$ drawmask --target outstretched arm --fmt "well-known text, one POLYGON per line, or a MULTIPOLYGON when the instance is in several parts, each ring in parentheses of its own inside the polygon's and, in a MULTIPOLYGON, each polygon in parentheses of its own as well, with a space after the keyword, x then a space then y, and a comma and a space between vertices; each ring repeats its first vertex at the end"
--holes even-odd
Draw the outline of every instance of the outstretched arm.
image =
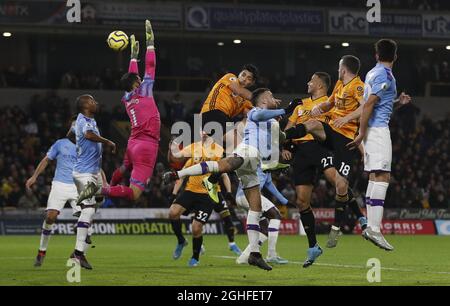
POLYGON ((155 80, 155 79, 156 57, 154 43, 154 35, 151 24, 149 20, 146 20, 145 26, 146 28, 146 43, 147 47, 145 63, 145 73, 144 80, 147 79, 155 80))
POLYGON ((131 49, 130 55, 131 59, 130 60, 128 72, 130 73, 134 73, 138 74, 138 66, 137 61, 139 53, 139 43, 140 42, 136 41, 134 34, 130 36, 131 44, 130 43, 131 49))
POLYGON ((275 118, 279 116, 285 115, 286 113, 284 109, 278 109, 274 110, 270 109, 256 109, 249 113, 249 119, 253 121, 266 121, 270 119, 275 118))

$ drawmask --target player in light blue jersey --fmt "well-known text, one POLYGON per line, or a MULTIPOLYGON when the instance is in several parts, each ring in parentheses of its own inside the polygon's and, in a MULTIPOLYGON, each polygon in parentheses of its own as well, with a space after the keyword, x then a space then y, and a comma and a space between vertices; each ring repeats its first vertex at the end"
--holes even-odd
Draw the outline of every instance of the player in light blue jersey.
POLYGON ((83 268, 92 269, 84 254, 86 247, 86 239, 88 232, 95 210, 96 201, 95 196, 87 198, 83 196, 82 192, 91 188, 98 190, 102 183, 101 167, 102 153, 102 144, 111 148, 113 153, 115 153, 116 147, 115 143, 105 138, 101 137, 94 116, 98 109, 98 104, 91 95, 83 95, 77 98, 77 107, 79 112, 74 128, 76 140, 76 150, 77 156, 73 172, 73 178, 79 195, 77 205, 80 205, 82 210, 77 225, 77 237, 75 249, 70 257, 78 261, 83 268))
MULTIPOLYGON (((262 195, 261 196, 261 202, 263 215, 259 223, 260 227, 259 240, 260 247, 268 239, 268 254, 266 260, 268 263, 277 264, 287 264, 288 260, 282 258, 277 254, 276 247, 281 220, 281 215, 277 207, 269 199, 262 195), (266 222, 268 218, 270 222, 266 222)), ((257 172, 260 183, 261 192, 264 188, 271 193, 281 204, 286 205, 288 201, 277 189, 272 180, 271 172, 265 172, 258 166, 257 172)), ((237 205, 247 210, 249 209, 249 204, 245 196, 242 184, 240 182, 236 195, 236 201, 237 205)), ((236 262, 239 264, 243 264, 248 262, 248 257, 250 253, 250 246, 247 246, 243 253, 237 258, 236 262)))
POLYGON ((26 182, 26 188, 30 190, 32 186, 36 181, 40 174, 44 172, 49 162, 56 161, 56 168, 50 193, 48 199, 46 211, 46 217, 43 223, 39 249, 34 264, 37 268, 42 265, 45 257, 48 246, 53 224, 55 223, 60 212, 64 207, 67 202, 69 202, 75 213, 79 213, 80 209, 76 204, 78 194, 72 176, 73 167, 76 160, 76 152, 75 139, 64 138, 58 140, 51 146, 46 155, 40 162, 32 175, 26 182))
MULTIPOLYGON (((391 70, 397 57, 397 45, 395 41, 388 39, 381 39, 375 45, 377 64, 366 76, 364 92, 364 104, 361 116, 359 134, 348 146, 354 148, 363 143, 365 152, 364 159, 364 171, 369 172, 369 181, 366 193, 366 203, 368 222, 368 226, 363 232, 363 237, 383 249, 391 251, 395 248, 386 241, 381 232, 381 227, 383 215, 385 198, 389 183, 392 157, 392 146, 389 128, 389 121, 392 114, 397 93, 396 86, 396 81, 391 70)), ((410 102, 411 98, 402 92, 398 100, 402 105, 410 102)))
POLYGON ((244 132, 244 137, 242 141, 233 152, 233 156, 227 157, 218 161, 205 161, 195 165, 176 172, 172 171, 164 173, 163 178, 165 182, 175 179, 209 173, 227 173, 235 170, 242 184, 246 198, 249 203, 249 210, 247 218, 247 231, 250 247, 250 252, 248 263, 265 270, 270 270, 272 269, 261 256, 259 244, 259 222, 262 212, 260 185, 257 173, 257 169, 261 162, 261 156, 275 158, 277 154, 271 154, 272 144, 268 139, 272 139, 272 124, 279 123, 274 118, 286 115, 292 112, 299 103, 293 100, 286 109, 276 109, 281 101, 274 98, 270 90, 266 88, 258 88, 252 94, 252 102, 256 107, 251 110, 247 113, 247 120, 244 132))

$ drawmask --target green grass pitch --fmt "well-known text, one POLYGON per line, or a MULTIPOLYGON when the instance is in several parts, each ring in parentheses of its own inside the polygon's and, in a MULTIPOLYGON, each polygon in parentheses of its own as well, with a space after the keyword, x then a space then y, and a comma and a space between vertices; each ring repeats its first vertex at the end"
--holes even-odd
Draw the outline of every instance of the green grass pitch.
MULTIPOLYGON (((341 236, 337 249, 324 249, 324 253, 314 265, 307 269, 300 267, 306 256, 306 237, 296 236, 280 236, 278 246, 279 254, 291 261, 288 265, 276 266, 270 273, 254 267, 235 264, 234 255, 227 247, 226 236, 215 236, 211 235, 204 238, 206 254, 200 258, 200 266, 193 268, 188 267, 187 263, 191 255, 191 236, 186 236, 190 243, 179 260, 173 260, 171 255, 177 240, 172 236, 93 236, 95 248, 88 249, 88 258, 94 269, 81 271, 81 284, 67 283, 66 276, 67 271, 66 262, 74 246, 75 236, 55 236, 51 238, 44 265, 39 268, 33 268, 33 262, 39 242, 39 236, 0 236, 0 285, 177 285, 234 285, 239 286, 294 285, 450 285, 450 237, 438 236, 387 236, 388 241, 396 247, 395 251, 390 253, 377 248, 359 236, 341 236), (368 283, 366 276, 368 269, 365 264, 369 258, 378 258, 381 263, 381 283, 368 283)), ((242 249, 246 246, 247 236, 239 235, 236 241, 242 249)), ((323 247, 326 242, 326 236, 319 236, 319 242, 323 247)), ((262 253, 266 255, 266 246, 262 253)))

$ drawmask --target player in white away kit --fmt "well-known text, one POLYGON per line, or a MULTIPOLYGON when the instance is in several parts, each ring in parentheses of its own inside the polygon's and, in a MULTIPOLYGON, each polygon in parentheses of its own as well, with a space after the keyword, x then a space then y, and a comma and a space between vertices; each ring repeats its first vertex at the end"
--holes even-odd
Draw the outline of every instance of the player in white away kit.
MULTIPOLYGON (((73 177, 78 193, 82 191, 89 182, 93 182, 96 186, 102 186, 101 164, 102 158, 102 144, 111 147, 114 154, 117 146, 111 141, 100 136, 100 134, 94 116, 98 108, 98 104, 91 95, 83 95, 77 98, 77 106, 79 113, 75 124, 76 146, 77 157, 73 171, 73 177)), ((81 202, 81 214, 78 220, 77 227, 77 237, 75 249, 70 258, 76 259, 84 269, 92 269, 84 254, 86 247, 86 239, 88 232, 95 210, 96 203, 95 196, 91 198, 86 199, 81 202)))
POLYGON ((42 265, 44 260, 49 242, 53 224, 55 223, 60 212, 68 201, 73 209, 75 214, 81 211, 80 207, 76 205, 78 195, 76 187, 73 181, 72 174, 73 169, 76 159, 76 148, 74 139, 63 138, 56 141, 50 148, 46 155, 39 164, 31 177, 27 180, 26 185, 27 189, 31 189, 31 186, 35 183, 37 178, 46 168, 50 161, 56 161, 56 168, 50 193, 48 199, 46 211, 46 217, 43 223, 39 249, 33 266, 38 267, 42 265))
MULTIPOLYGON (((385 39, 381 39, 375 45, 377 64, 367 75, 365 81, 363 110, 361 115, 359 135, 348 146, 355 148, 362 142, 364 146, 364 170, 370 173, 368 186, 366 193, 366 202, 368 222, 368 226, 363 232, 363 237, 383 249, 391 252, 394 248, 385 239, 381 232, 381 224, 383 216, 385 198, 389 183, 392 157, 392 146, 389 128, 389 121, 392 114, 397 93, 396 86, 396 81, 392 73, 392 68, 394 63, 397 58, 397 45, 393 40, 385 39)), ((398 100, 402 104, 410 103, 411 97, 402 93, 398 100)))
POLYGON ((233 152, 233 156, 222 159, 219 161, 205 161, 195 165, 176 172, 173 171, 164 173, 163 178, 164 182, 188 176, 202 175, 208 173, 227 173, 232 171, 236 172, 242 184, 246 198, 249 203, 249 210, 247 218, 247 232, 250 248, 250 254, 248 259, 248 263, 265 270, 272 270, 272 267, 268 265, 262 257, 260 252, 259 239, 260 228, 259 223, 262 214, 262 210, 260 184, 257 174, 257 169, 261 162, 261 158, 269 158, 272 153, 272 136, 271 129, 274 122, 278 123, 274 118, 285 115, 292 112, 297 104, 292 101, 286 109, 276 109, 281 101, 274 98, 269 89, 265 88, 261 88, 255 90, 252 94, 252 102, 256 107, 247 113, 247 122, 244 131, 244 136, 243 140, 233 152))

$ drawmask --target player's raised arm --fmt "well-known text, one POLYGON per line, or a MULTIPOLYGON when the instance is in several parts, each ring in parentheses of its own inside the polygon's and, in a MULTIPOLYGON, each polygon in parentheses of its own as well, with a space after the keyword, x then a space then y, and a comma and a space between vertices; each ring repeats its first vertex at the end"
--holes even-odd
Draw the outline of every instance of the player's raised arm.
POLYGON ((134 34, 130 36, 131 43, 130 44, 131 49, 130 54, 131 59, 130 60, 128 72, 130 73, 134 73, 138 74, 138 66, 137 61, 139 54, 139 42, 135 40, 135 36, 134 34))
POLYGON ((147 48, 145 62, 145 73, 144 80, 150 78, 151 80, 155 80, 156 58, 155 50, 154 45, 154 35, 151 24, 149 20, 146 20, 145 26, 146 28, 146 44, 147 48))

